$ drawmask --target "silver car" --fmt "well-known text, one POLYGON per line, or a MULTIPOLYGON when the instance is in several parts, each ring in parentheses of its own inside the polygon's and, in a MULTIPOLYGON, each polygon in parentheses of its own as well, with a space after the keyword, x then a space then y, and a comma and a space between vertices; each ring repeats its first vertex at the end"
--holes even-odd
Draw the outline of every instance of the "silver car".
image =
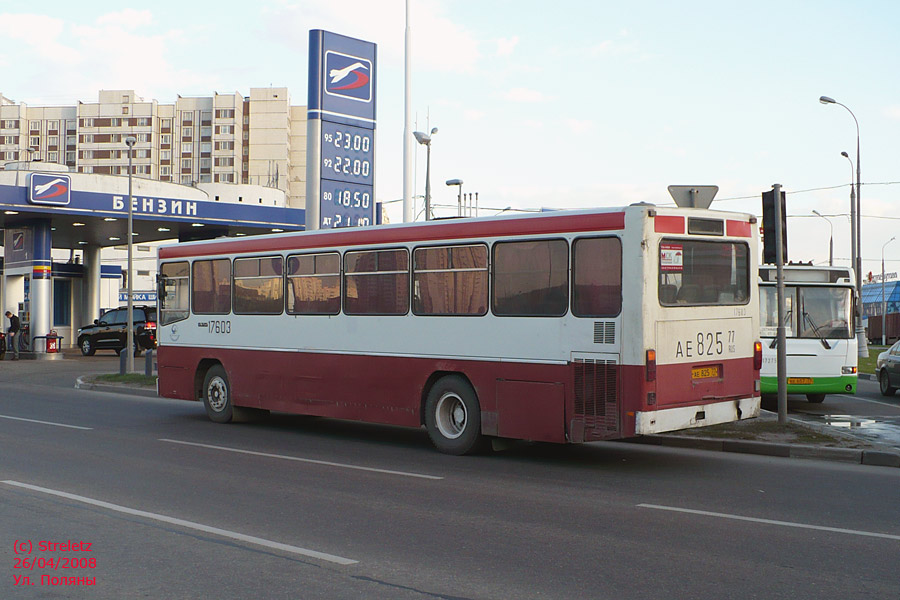
POLYGON ((876 372, 880 386, 881 394, 885 396, 893 396, 897 389, 900 388, 900 340, 885 351, 879 354, 876 364, 876 372))

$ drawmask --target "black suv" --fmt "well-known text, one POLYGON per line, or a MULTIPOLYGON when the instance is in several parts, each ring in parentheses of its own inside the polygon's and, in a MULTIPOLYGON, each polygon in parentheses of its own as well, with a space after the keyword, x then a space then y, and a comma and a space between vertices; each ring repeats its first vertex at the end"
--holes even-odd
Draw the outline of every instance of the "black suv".
MULTIPOLYGON (((113 350, 118 354, 125 348, 127 341, 127 308, 116 308, 104 313, 90 325, 78 329, 77 335, 78 345, 83 355, 90 356, 98 350, 109 349, 113 350)), ((155 307, 141 306, 133 306, 133 315, 135 347, 135 356, 140 356, 142 350, 156 348, 156 318, 157 312, 155 307)))

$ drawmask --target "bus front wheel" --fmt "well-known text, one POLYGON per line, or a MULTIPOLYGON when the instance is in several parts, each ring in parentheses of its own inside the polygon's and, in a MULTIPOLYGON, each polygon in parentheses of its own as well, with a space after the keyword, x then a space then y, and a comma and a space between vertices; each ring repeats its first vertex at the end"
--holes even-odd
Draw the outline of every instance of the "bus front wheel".
POLYGON ((225 369, 220 365, 215 365, 209 369, 204 380, 203 389, 203 401, 208 417, 216 423, 229 423, 233 417, 233 406, 229 381, 225 369))
POLYGON ((823 402, 825 398, 826 394, 808 394, 806 395, 808 402, 817 404, 823 402))
POLYGON ((425 405, 425 423, 428 434, 434 446, 441 452, 454 455, 462 455, 472 453, 480 449, 483 443, 480 424, 480 407, 474 389, 463 377, 456 375, 449 375, 437 381, 428 394, 425 405))

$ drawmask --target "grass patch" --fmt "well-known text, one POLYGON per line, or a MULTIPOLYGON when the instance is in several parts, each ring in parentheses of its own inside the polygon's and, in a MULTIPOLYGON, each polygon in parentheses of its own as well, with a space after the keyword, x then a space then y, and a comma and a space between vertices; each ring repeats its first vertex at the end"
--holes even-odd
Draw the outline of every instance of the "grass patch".
POLYGON ((858 368, 859 372, 862 373, 875 374, 875 368, 878 355, 890 346, 873 345, 869 345, 869 357, 859 357, 858 368))
POLYGON ((155 386, 157 381, 157 376, 148 376, 143 374, 133 373, 127 374, 103 374, 95 377, 95 382, 114 383, 130 384, 134 385, 151 386, 155 386))

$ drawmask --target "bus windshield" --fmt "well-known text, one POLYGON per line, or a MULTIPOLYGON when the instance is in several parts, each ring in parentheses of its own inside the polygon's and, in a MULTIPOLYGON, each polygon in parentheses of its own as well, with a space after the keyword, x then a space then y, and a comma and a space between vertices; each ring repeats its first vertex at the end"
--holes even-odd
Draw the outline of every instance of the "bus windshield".
POLYGON ((746 243, 674 239, 663 239, 660 244, 659 257, 659 281, 658 292, 660 304, 665 306, 676 305, 725 305, 748 304, 750 297, 749 291, 750 273, 749 247, 746 243))
MULTIPOLYGON (((848 339, 852 337, 851 328, 851 288, 796 286, 791 285, 785 287, 785 328, 787 337, 814 339, 848 339)), ((774 338, 777 334, 777 306, 776 287, 772 285, 760 286, 760 314, 761 336, 774 338)))

